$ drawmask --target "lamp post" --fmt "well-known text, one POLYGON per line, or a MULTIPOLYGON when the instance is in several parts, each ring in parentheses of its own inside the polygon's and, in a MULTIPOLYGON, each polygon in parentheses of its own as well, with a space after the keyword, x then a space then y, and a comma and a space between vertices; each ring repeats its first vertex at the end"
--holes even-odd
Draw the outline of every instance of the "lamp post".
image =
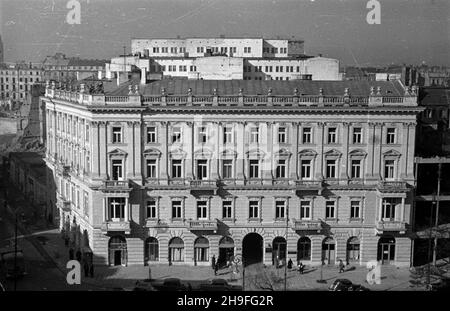
POLYGON ((428 289, 430 286, 431 280, 430 282, 431 274, 431 263, 432 243, 432 227, 433 221, 432 223, 433 217, 433 212, 434 206, 436 203, 436 197, 434 193, 433 195, 433 199, 432 204, 430 210, 430 216, 429 235, 428 252, 427 271, 427 285, 428 289))
POLYGON ((436 266, 438 238, 437 233, 439 217, 440 194, 441 174, 442 167, 442 163, 438 163, 438 173, 437 192, 437 196, 435 204, 436 204, 436 208, 435 227, 436 227, 434 240, 433 255, 433 265, 436 266))

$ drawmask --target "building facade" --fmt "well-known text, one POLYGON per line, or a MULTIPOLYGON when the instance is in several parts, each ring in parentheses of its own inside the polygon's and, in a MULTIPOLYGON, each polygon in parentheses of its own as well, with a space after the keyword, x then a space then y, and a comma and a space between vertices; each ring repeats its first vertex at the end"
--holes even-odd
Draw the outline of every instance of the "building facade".
POLYGON ((57 202, 62 228, 69 232, 76 247, 92 249, 95 264, 124 265, 162 263, 196 265, 208 265, 214 254, 221 264, 234 256, 248 264, 256 262, 273 263, 276 257, 298 260, 311 265, 336 263, 339 259, 358 264, 377 259, 386 264, 409 265, 411 253, 410 233, 416 116, 419 111, 416 88, 404 88, 400 82, 268 81, 216 81, 162 80, 142 86, 128 84, 108 93, 89 94, 87 85, 79 85, 79 91, 64 91, 48 83, 43 99, 46 109, 46 162, 53 174, 57 190, 57 202))
POLYGON ((159 74, 167 78, 178 78, 216 80, 300 80, 308 79, 315 80, 343 80, 339 70, 339 61, 331 58, 308 56, 304 54, 304 45, 302 40, 285 39, 242 38, 224 38, 146 39, 133 39, 131 43, 131 55, 125 55, 111 59, 110 63, 106 64, 106 78, 117 77, 122 72, 130 72, 134 66, 142 71, 142 80, 152 80, 147 78, 147 74, 159 74))
POLYGON ((38 67, 32 65, 18 64, 13 66, 6 66, 0 67, 0 99, 3 103, 4 106, 8 106, 8 109, 12 109, 17 108, 31 97, 31 92, 33 84, 43 81, 43 71, 38 67))

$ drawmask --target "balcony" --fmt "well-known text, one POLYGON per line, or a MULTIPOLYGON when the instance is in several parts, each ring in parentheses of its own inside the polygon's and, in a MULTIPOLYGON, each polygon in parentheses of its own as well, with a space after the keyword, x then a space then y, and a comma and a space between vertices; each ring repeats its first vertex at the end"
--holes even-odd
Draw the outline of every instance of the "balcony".
POLYGON ((188 223, 188 229, 192 231, 212 231, 216 232, 218 228, 217 221, 218 220, 189 220, 188 223))
POLYGON ((318 180, 296 180, 295 185, 296 192, 297 191, 318 191, 319 196, 320 195, 323 188, 323 182, 318 180))
POLYGON ((71 202, 69 200, 62 198, 60 198, 60 201, 58 203, 59 208, 63 211, 66 212, 70 212, 71 210, 71 202))
POLYGON ((407 183, 403 181, 380 181, 378 184, 378 190, 384 192, 404 192, 408 190, 407 183))
POLYGON ((192 180, 191 182, 190 180, 190 185, 191 191, 212 191, 216 192, 217 188, 218 188, 216 180, 192 180))
POLYGON ((294 218, 292 229, 296 231, 315 231, 320 232, 322 229, 322 224, 320 220, 295 220, 294 218))
POLYGON ((128 180, 104 180, 102 185, 101 188, 102 191, 130 191, 131 189, 130 185, 128 180))
POLYGON ((108 221, 102 224, 102 231, 103 233, 114 232, 124 232, 125 234, 129 234, 131 230, 129 221, 121 220, 119 221, 108 221))
POLYGON ((390 232, 397 232, 404 233, 406 230, 406 223, 402 221, 398 221, 392 220, 393 221, 388 221, 384 220, 386 221, 378 221, 376 225, 376 229, 379 233, 390 232))

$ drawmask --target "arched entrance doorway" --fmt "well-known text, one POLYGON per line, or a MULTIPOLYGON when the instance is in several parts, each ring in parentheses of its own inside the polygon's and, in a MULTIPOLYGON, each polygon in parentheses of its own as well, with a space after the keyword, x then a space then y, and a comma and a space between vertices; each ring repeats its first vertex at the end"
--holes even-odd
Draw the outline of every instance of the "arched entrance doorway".
POLYGON ((273 240, 272 245, 272 264, 275 265, 279 266, 284 264, 285 263, 286 255, 286 242, 285 238, 281 237, 277 237, 273 240))
POLYGON ((350 237, 347 242, 347 254, 346 259, 348 263, 357 262, 359 262, 360 256, 360 242, 359 238, 355 237, 350 237))
POLYGON ((263 261, 263 239, 260 234, 254 233, 248 233, 244 238, 242 243, 243 249, 243 261, 245 267, 252 264, 259 263, 263 261))
POLYGON ((169 243, 169 262, 183 262, 184 260, 184 242, 182 239, 178 237, 174 237, 169 243))
POLYGON ((115 266, 119 265, 126 266, 127 264, 127 245, 126 240, 124 237, 120 236, 114 236, 110 238, 109 243, 109 265, 113 265, 115 266))
POLYGON ((302 261, 302 260, 306 261, 310 261, 311 259, 311 240, 307 237, 302 237, 298 240, 297 249, 297 261, 302 261))
POLYGON ((393 262, 395 259, 395 238, 391 236, 381 236, 378 242, 377 256, 377 260, 382 262, 382 264, 390 264, 392 260, 393 262))
POLYGON ((234 255, 234 241, 231 237, 225 236, 220 240, 219 245, 219 255, 217 263, 218 263, 219 267, 222 267, 226 265, 229 261, 233 259, 234 255))
POLYGON ((328 237, 323 240, 322 247, 322 260, 324 264, 330 265, 335 263, 335 242, 332 237, 328 237))
POLYGON ((195 240, 194 245, 194 259, 196 263, 199 262, 208 262, 209 260, 209 242, 207 238, 204 237, 200 237, 195 240))
POLYGON ((144 251, 145 257, 145 262, 147 265, 149 261, 158 261, 159 257, 159 244, 158 240, 154 237, 150 237, 146 239, 145 246, 145 253, 144 251))

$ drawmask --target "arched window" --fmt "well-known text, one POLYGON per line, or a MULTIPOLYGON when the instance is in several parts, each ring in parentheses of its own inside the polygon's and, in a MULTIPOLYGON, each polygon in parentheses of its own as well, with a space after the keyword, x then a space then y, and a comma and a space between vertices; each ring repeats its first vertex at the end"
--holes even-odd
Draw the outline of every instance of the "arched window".
POLYGON ((297 259, 298 261, 305 260, 311 260, 311 240, 307 237, 302 237, 298 240, 297 251, 297 259))
POLYGON ((209 260, 209 240, 204 237, 200 237, 198 238, 197 238, 194 244, 194 248, 195 262, 208 262, 209 260))
POLYGON ((184 261, 184 243, 182 239, 178 237, 174 237, 169 243, 169 262, 180 262, 184 261))
POLYGON ((145 261, 146 263, 149 261, 158 261, 159 259, 159 244, 157 239, 153 237, 148 237, 145 243, 145 261))

